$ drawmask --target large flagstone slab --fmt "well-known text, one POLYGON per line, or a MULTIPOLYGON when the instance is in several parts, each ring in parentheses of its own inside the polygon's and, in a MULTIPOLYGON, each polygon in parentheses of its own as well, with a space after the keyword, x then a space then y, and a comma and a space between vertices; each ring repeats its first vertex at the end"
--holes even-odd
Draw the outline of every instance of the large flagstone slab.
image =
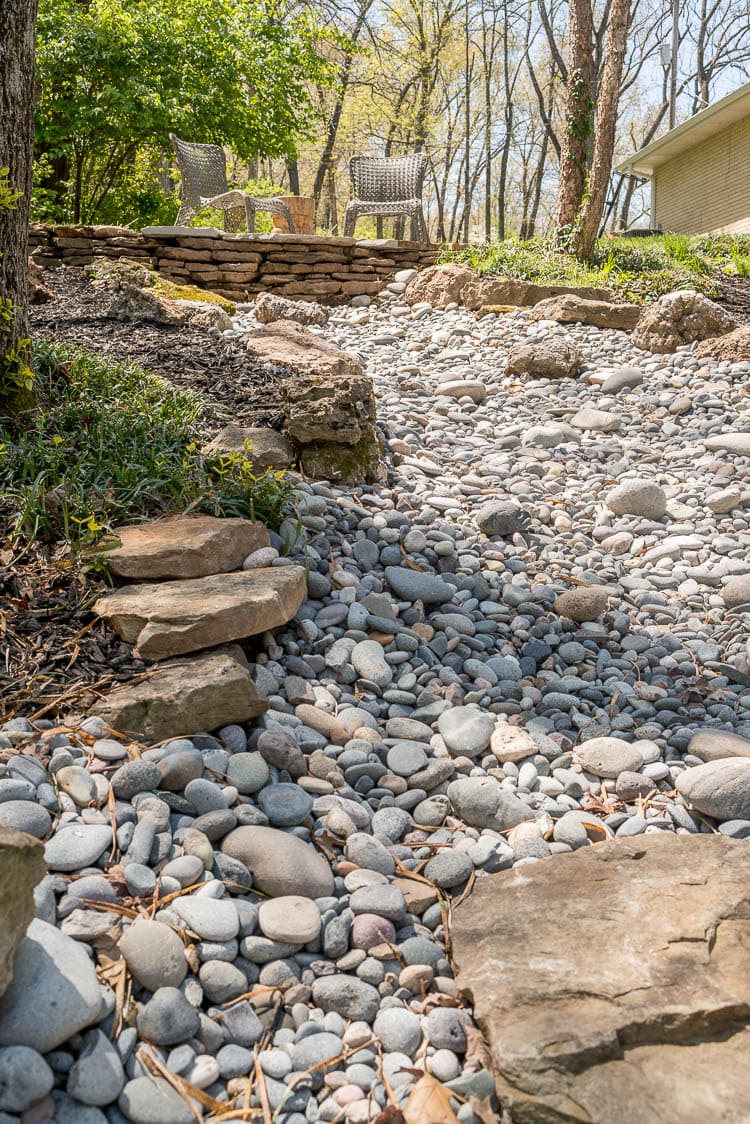
POLYGON ((498 1095, 513 1124, 682 1124, 712 1120, 740 1124, 750 1104, 750 1068, 742 1060, 750 1044, 750 852, 747 842, 720 836, 657 834, 608 842, 480 879, 470 897, 453 913, 452 938, 460 989, 474 1000, 476 1017, 490 1044, 498 1095))
POLYGON ((124 526, 114 529, 120 543, 106 553, 113 574, 135 580, 196 578, 240 569, 246 556, 269 544, 268 531, 262 523, 241 518, 219 518, 208 515, 187 515, 152 522, 124 526))
POLYGON ((125 641, 136 644, 137 653, 143 658, 157 660, 203 649, 246 638, 281 626, 294 616, 307 596, 305 569, 297 564, 209 576, 190 580, 126 586, 97 600, 93 608, 125 641))
POLYGON ((249 671, 227 651, 218 651, 196 657, 166 662, 151 671, 146 679, 125 685, 110 692, 91 707, 91 713, 101 718, 114 730, 146 742, 157 742, 167 738, 213 730, 229 724, 246 722, 264 713, 269 705, 253 681, 249 671))

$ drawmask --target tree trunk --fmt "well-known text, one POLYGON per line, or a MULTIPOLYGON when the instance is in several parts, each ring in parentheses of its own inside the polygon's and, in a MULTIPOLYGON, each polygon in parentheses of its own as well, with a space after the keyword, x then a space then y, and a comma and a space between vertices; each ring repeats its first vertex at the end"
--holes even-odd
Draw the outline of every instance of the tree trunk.
POLYGON ((570 64, 567 71, 565 103, 565 119, 562 137, 560 161, 560 177, 556 225, 558 229, 574 225, 576 221, 585 191, 594 133, 595 93, 594 29, 591 0, 569 0, 570 30, 570 64))
POLYGON ((288 175, 290 195, 300 195, 300 189, 299 166, 296 158, 292 158, 287 161, 286 166, 288 175))
POLYGON ((0 160, 0 169, 8 168, 8 185, 20 195, 11 209, 0 206, 0 415, 12 417, 32 404, 32 393, 29 383, 27 334, 28 278, 28 230, 32 176, 35 75, 35 32, 37 0, 0 0, 0 160))
POLYGON ((583 205, 574 248, 577 255, 585 260, 592 259, 606 199, 606 195, 611 175, 620 92, 631 12, 631 0, 612 0, 604 68, 597 101, 595 143, 588 193, 583 205))

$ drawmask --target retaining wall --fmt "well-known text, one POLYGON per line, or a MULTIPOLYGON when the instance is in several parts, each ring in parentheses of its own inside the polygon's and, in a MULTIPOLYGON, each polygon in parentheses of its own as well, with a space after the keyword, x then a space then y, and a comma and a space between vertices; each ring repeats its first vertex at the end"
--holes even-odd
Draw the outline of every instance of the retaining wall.
POLYGON ((96 257, 128 257, 145 263, 176 283, 191 284, 216 291, 235 301, 243 301, 262 291, 270 291, 286 297, 335 304, 360 294, 374 294, 383 288, 398 270, 434 264, 435 251, 425 250, 416 242, 389 240, 356 240, 352 238, 280 234, 229 234, 213 228, 170 227, 148 227, 139 232, 126 228, 98 226, 46 226, 34 223, 30 229, 29 250, 40 265, 87 265, 96 257))

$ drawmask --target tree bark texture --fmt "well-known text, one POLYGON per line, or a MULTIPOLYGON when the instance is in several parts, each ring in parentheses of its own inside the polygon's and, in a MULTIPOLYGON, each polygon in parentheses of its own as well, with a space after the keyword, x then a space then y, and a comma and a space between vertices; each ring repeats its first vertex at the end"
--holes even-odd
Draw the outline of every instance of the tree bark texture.
POLYGON ((575 250, 579 257, 589 261, 593 255, 606 200, 607 189, 610 181, 617 123, 619 100, 631 13, 631 0, 612 0, 604 66, 597 101, 594 150, 588 189, 577 230, 575 250))
POLYGON ((10 318, 0 317, 0 414, 14 413, 25 404, 26 394, 15 386, 13 379, 15 362, 6 360, 27 337, 28 275, 28 230, 32 179, 34 100, 36 0, 0 0, 0 169, 8 168, 8 185, 21 194, 12 209, 0 208, 0 300, 3 308, 10 312, 10 318))
POLYGON ((590 164, 594 126, 595 84, 595 51, 592 0, 569 0, 569 64, 566 71, 565 118, 562 134, 560 160, 560 178, 556 226, 560 228, 573 225, 578 215, 585 189, 590 164))

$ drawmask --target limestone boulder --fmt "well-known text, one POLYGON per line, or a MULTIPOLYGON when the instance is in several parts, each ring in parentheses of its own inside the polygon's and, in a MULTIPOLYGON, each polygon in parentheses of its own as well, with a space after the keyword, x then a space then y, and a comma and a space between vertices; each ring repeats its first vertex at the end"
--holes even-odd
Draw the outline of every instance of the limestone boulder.
POLYGON ((102 256, 98 256, 85 268, 85 272, 94 282, 96 286, 116 290, 122 286, 128 284, 141 289, 151 287, 155 284, 157 274, 143 263, 127 257, 113 259, 102 256))
POLYGON ((573 377, 579 373, 583 362, 583 357, 579 349, 569 340, 561 336, 553 335, 542 339, 514 345, 508 355, 506 375, 527 375, 532 377, 555 378, 573 377))
POLYGON ((376 427, 375 400, 371 378, 361 374, 318 376, 309 374, 286 380, 283 386, 288 435, 291 441, 300 448, 300 462, 307 476, 351 484, 382 482, 385 478, 385 470, 381 456, 381 446, 376 427))
POLYGON ((372 381, 364 374, 327 376, 303 375, 297 378, 286 380, 283 387, 287 420, 288 437, 299 446, 328 441, 354 446, 370 431, 374 430, 376 414, 372 381))
POLYGON ((412 305, 423 302, 431 304, 434 308, 443 309, 449 304, 461 301, 463 286, 474 281, 478 277, 470 267, 457 263, 449 263, 429 267, 421 271, 409 282, 405 294, 406 301, 412 305))
POLYGON ((160 295, 151 288, 140 288, 135 284, 125 281, 118 282, 115 294, 107 313, 108 317, 122 321, 145 322, 176 326, 187 324, 203 330, 214 329, 224 331, 232 328, 232 322, 227 312, 217 304, 210 301, 174 299, 160 295))
POLYGON ((107 313, 108 318, 129 322, 145 322, 166 325, 179 326, 185 323, 185 316, 176 301, 157 296, 154 292, 140 288, 136 285, 126 281, 119 285, 107 313))
POLYGON ((247 722, 268 710, 268 703, 255 684, 248 669, 228 652, 215 652, 196 658, 165 662, 153 670, 145 680, 125 685, 108 693, 91 708, 91 713, 105 721, 112 729, 145 742, 158 742, 166 738, 213 730, 227 724, 247 722))
POLYGON ((313 479, 322 479, 341 484, 354 485, 369 483, 384 483, 387 478, 387 471, 381 456, 381 446, 376 437, 367 436, 354 446, 350 446, 331 442, 319 442, 304 446, 300 453, 300 464, 306 476, 313 479))
POLYGON ((511 306, 535 306, 541 301, 548 300, 569 294, 584 300, 605 301, 612 302, 615 296, 609 290, 591 287, 575 287, 552 285, 542 285, 524 281, 483 275, 464 285, 461 294, 462 303, 469 308, 478 312, 482 315, 496 307, 511 306))
POLYGON ((107 552, 106 556, 113 574, 135 580, 197 578, 239 569, 247 555, 269 544, 268 531, 262 523, 241 518, 218 518, 207 515, 188 515, 169 518, 155 522, 127 525, 114 530, 120 544, 107 552))
POLYGON ((313 325, 321 326, 327 324, 329 317, 329 311, 315 302, 294 301, 269 292, 263 292, 257 297, 253 311, 256 319, 262 323, 269 323, 280 320, 293 321, 306 326, 313 325))
POLYGON ((6 991, 13 977, 13 961, 16 950, 35 912, 33 891, 35 886, 46 874, 43 844, 29 834, 0 825, 0 863, 3 873, 2 890, 0 894, 0 996, 6 991))
POLYGON ((232 453, 240 453, 251 463, 253 473, 259 475, 268 470, 279 471, 286 470, 295 462, 296 456, 294 448, 283 434, 266 427, 246 427, 231 422, 221 430, 203 449, 204 456, 213 456, 232 453))
POLYGON ((750 324, 744 324, 734 330, 722 335, 701 342, 697 347, 694 354, 699 358, 708 358, 733 363, 746 362, 750 361, 750 324))
POLYGON ((489 1042, 499 1099, 513 1124, 682 1124, 707 1120, 740 1122, 750 1098, 750 1073, 743 1061, 750 1042, 747 1020, 750 996, 746 949, 750 936, 750 915, 747 907, 750 852, 745 842, 716 835, 653 835, 602 843, 479 880, 471 896, 453 912, 452 937, 460 990, 475 1001, 475 1017, 489 1042))
POLYGON ((163 659, 249 637, 281 626, 293 617, 306 597, 306 575, 303 567, 290 565, 155 584, 139 584, 122 588, 97 600, 93 610, 127 642, 136 644, 138 654, 145 659, 163 659))
POLYGON ((248 353, 259 362, 293 367, 302 374, 324 378, 335 376, 361 377, 362 373, 361 363, 357 357, 340 349, 334 344, 324 338, 309 331, 305 326, 289 320, 278 320, 247 333, 244 338, 248 353))
POLYGON ((193 327, 204 330, 213 329, 222 332, 232 329, 233 325, 231 318, 225 310, 217 304, 210 301, 176 299, 174 303, 178 311, 182 314, 184 322, 189 324, 193 327))
POLYGON ((676 350, 679 346, 723 335, 733 331, 737 326, 736 320, 728 311, 702 294, 691 290, 680 290, 661 297, 644 310, 632 335, 632 341, 636 346, 655 353, 668 353, 676 350))
POLYGON ((633 331, 643 310, 641 306, 625 303, 619 304, 608 301, 587 299, 577 294, 566 294, 542 300, 535 305, 532 314, 534 320, 553 320, 560 323, 580 323, 606 329, 616 329, 626 331, 633 331))
POLYGON ((54 292, 45 281, 43 274, 41 270, 31 256, 28 260, 28 299, 30 304, 46 303, 54 298, 54 292))

